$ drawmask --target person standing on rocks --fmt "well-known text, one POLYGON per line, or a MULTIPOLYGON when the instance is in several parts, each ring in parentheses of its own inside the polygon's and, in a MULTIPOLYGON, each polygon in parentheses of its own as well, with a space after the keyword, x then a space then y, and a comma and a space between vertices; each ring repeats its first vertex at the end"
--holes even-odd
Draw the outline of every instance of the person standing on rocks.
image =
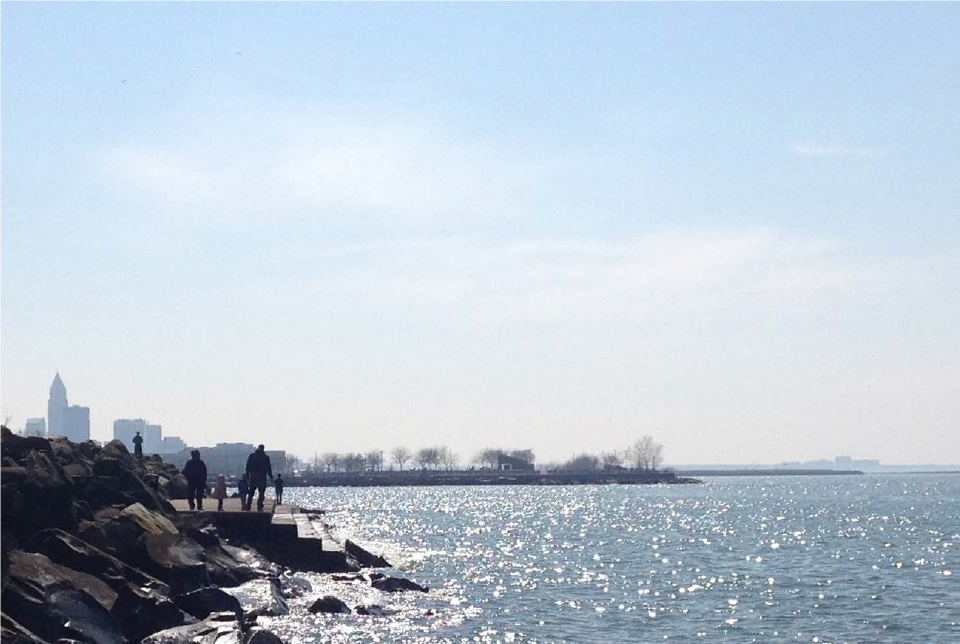
POLYGON ((263 510, 267 476, 273 481, 272 467, 269 456, 265 452, 264 444, 260 444, 255 452, 248 457, 246 465, 246 471, 249 476, 250 486, 246 506, 246 510, 250 510, 252 503, 254 492, 258 492, 257 506, 258 512, 263 510))
POLYGON ((182 472, 187 481, 187 490, 189 510, 193 511, 195 506, 194 499, 196 500, 196 509, 202 512, 202 500, 206 489, 207 469, 205 464, 200 458, 200 450, 193 450, 191 453, 191 460, 187 462, 182 472))
POLYGON ((143 460, 143 452, 142 445, 144 440, 139 431, 138 430, 132 440, 134 447, 134 454, 137 460, 143 460))

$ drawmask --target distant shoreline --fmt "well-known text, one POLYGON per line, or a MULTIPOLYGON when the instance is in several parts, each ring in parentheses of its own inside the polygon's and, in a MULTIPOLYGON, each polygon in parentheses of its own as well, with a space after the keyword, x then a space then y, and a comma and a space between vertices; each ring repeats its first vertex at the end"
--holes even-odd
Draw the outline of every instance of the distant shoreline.
POLYGON ((864 475, 864 471, 856 470, 810 469, 790 469, 777 468, 773 469, 711 469, 677 470, 676 474, 684 476, 797 476, 834 475, 864 475))
POLYGON ((703 482, 696 479, 677 475, 673 472, 623 470, 615 471, 560 473, 479 471, 417 471, 398 472, 326 473, 310 475, 284 477, 285 487, 382 487, 405 486, 436 486, 525 485, 579 485, 602 484, 695 484, 703 482))

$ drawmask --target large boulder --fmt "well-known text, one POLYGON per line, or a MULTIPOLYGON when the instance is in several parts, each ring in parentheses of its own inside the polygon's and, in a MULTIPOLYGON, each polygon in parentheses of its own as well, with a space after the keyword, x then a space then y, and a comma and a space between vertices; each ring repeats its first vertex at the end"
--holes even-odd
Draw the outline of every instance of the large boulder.
POLYGON ((48 530, 40 533, 29 542, 29 547, 45 555, 56 563, 93 576, 109 585, 118 595, 111 612, 116 617, 125 635, 131 640, 136 641, 153 632, 188 623, 188 618, 167 596, 169 592, 168 586, 155 578, 117 559, 109 554, 74 536, 59 530, 48 530))
POLYGON ((43 640, 52 641, 67 639, 90 644, 124 644, 126 639, 116 619, 110 612, 118 596, 105 582, 94 577, 54 563, 44 555, 15 551, 10 553, 10 578, 2 596, 3 611, 11 618, 43 640))
POLYGON ((0 613, 0 640, 5 644, 46 644, 42 640, 4 613, 0 613))
POLYGON ((388 568, 392 566, 382 556, 374 554, 368 551, 349 539, 344 540, 344 550, 355 558, 360 565, 366 568, 388 568))
POLYGON ((218 543, 206 548, 207 566, 211 581, 218 586, 225 587, 237 586, 255 579, 275 577, 275 566, 257 553, 249 550, 218 543))
POLYGON ((286 615, 289 611, 289 607, 280 590, 279 582, 274 579, 257 579, 232 588, 225 588, 224 591, 232 595, 238 599, 244 611, 245 618, 249 619, 261 616, 275 616, 286 615))
POLYGON ((164 630, 153 634, 143 639, 140 644, 245 644, 243 633, 235 615, 231 612, 223 612, 209 615, 205 620, 189 625, 164 630))
POLYGON ((126 520, 131 522, 140 528, 144 533, 153 534, 178 534, 178 530, 170 519, 160 513, 149 510, 143 505, 139 503, 135 503, 124 508, 120 513, 118 518, 121 520, 126 520))
POLYGON ((243 610, 237 598, 216 587, 205 587, 175 597, 174 602, 180 609, 198 619, 204 619, 212 613, 227 611, 234 612, 238 621, 243 620, 243 610))
POLYGON ((379 590, 386 592, 417 591, 426 593, 429 589, 405 578, 393 577, 384 577, 379 579, 375 579, 371 581, 371 586, 379 590))
POLYGON ((319 613, 332 614, 351 614, 352 610, 347 604, 338 598, 332 595, 325 595, 314 602, 309 608, 309 612, 315 614, 319 613))
MULTIPOLYGON (((52 528, 74 529, 77 524, 72 487, 60 466, 52 461, 48 453, 34 450, 29 452, 21 459, 20 463, 24 471, 5 468, 2 474, 4 485, 11 483, 16 486, 6 492, 20 508, 13 523, 13 528, 20 536, 28 536, 39 529, 52 528)), ((8 511, 4 508, 5 518, 9 518, 8 511)))
POLYGON ((276 635, 271 632, 256 626, 247 631, 246 636, 245 644, 284 644, 284 642, 276 635))
POLYGON ((210 585, 210 580, 206 565, 206 553, 202 546, 185 535, 165 533, 155 534, 148 533, 139 538, 141 568, 167 583, 175 594, 181 594, 210 585))

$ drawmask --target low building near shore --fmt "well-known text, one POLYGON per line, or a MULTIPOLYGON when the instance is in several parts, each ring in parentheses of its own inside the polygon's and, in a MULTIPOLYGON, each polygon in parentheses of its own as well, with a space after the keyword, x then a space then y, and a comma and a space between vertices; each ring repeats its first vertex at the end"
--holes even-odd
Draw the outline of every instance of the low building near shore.
MULTIPOLYGON (((256 450, 256 445, 244 443, 220 443, 213 447, 201 447, 193 448, 189 447, 175 453, 162 456, 164 461, 175 465, 181 469, 191 457, 192 449, 198 449, 207 468, 208 476, 214 479, 219 473, 231 477, 240 476, 245 470, 248 456, 256 450)), ((286 455, 284 450, 265 450, 270 459, 274 475, 284 471, 286 455)))
POLYGON ((534 465, 526 460, 505 454, 499 454, 497 458, 497 469, 501 471, 534 471, 534 465))

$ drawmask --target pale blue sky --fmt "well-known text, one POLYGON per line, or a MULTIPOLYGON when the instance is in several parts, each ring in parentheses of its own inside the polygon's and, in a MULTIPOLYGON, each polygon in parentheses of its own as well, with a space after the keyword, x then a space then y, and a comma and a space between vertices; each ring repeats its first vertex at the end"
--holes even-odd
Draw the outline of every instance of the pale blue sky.
POLYGON ((197 445, 245 439, 299 452, 448 444, 466 458, 485 444, 535 448, 543 461, 564 458, 575 450, 613 450, 648 432, 664 442, 671 462, 766 462, 850 454, 896 462, 960 462, 960 46, 960 7, 954 4, 228 4, 2 4, 2 402, 16 426, 45 413, 47 388, 59 369, 72 402, 90 405, 93 437, 108 438, 113 418, 143 416, 197 445))

